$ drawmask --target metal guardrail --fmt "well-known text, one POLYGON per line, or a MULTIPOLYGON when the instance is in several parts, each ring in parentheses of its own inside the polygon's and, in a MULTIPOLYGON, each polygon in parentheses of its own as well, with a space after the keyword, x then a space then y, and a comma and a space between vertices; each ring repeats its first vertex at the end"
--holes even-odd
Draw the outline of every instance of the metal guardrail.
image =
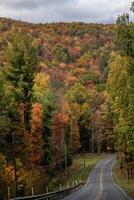
POLYGON ((83 187, 84 183, 80 183, 76 185, 65 189, 64 190, 60 190, 56 192, 53 192, 45 194, 30 196, 25 197, 21 197, 10 199, 11 200, 34 200, 32 199, 39 200, 57 200, 62 199, 67 196, 74 192, 79 190, 83 187))

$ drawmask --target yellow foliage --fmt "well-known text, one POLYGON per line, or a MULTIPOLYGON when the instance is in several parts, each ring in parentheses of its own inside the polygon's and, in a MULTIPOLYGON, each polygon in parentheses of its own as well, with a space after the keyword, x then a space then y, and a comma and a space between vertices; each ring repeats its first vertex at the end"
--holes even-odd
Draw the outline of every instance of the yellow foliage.
POLYGON ((43 89, 48 88, 50 80, 50 76, 48 74, 44 73, 40 72, 42 73, 38 73, 36 76, 34 81, 37 86, 41 89, 43 89))

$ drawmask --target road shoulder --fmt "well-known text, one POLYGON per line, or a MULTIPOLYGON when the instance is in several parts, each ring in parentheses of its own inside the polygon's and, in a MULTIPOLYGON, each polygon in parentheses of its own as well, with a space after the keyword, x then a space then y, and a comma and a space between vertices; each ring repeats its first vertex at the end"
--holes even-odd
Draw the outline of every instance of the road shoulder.
POLYGON ((124 196, 125 195, 129 194, 128 195, 127 197, 129 199, 134 199, 134 179, 130 180, 125 179, 123 175, 122 174, 121 169, 120 171, 116 163, 114 163, 112 170, 113 177, 113 181, 114 185, 120 189, 123 194, 124 192, 124 196), (129 195, 131 198, 128 197, 129 195))

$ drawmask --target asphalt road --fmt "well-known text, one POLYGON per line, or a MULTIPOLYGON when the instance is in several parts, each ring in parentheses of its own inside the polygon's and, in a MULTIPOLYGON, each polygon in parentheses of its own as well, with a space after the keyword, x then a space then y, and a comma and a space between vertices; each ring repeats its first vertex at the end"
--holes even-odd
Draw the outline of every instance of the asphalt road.
POLYGON ((63 199, 66 200, 133 200, 129 197, 128 197, 126 193, 118 186, 113 182, 112 175, 112 166, 114 162, 115 161, 114 156, 109 155, 104 159, 101 160, 92 171, 89 178, 87 183, 80 191, 76 192, 65 198, 63 199))

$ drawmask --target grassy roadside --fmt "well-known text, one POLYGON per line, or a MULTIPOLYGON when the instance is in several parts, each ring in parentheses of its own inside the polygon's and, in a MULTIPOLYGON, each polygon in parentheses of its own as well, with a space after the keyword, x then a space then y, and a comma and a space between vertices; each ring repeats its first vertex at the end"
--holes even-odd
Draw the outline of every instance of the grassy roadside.
POLYGON ((131 196, 133 199, 134 197, 134 179, 130 180, 125 179, 121 170, 120 171, 117 165, 114 165, 113 170, 113 176, 115 183, 116 183, 125 190, 127 194, 131 196))
POLYGON ((60 188, 60 184, 63 187, 67 187, 67 185, 73 185, 73 182, 78 181, 78 182, 85 181, 88 177, 90 173, 91 170, 102 157, 101 155, 95 154, 86 154, 85 161, 86 159, 86 165, 84 169, 84 161, 83 156, 79 155, 76 156, 73 162, 72 166, 69 167, 66 172, 58 174, 57 175, 51 182, 49 185, 49 187, 51 191, 58 190, 60 188))

